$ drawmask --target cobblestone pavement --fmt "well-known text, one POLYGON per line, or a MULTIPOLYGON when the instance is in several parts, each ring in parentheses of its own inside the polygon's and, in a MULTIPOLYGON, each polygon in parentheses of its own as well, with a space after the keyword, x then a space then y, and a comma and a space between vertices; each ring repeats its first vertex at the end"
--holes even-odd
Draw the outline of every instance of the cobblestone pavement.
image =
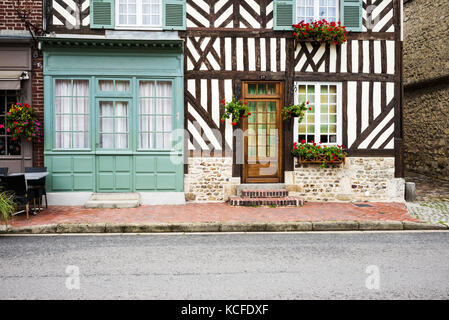
POLYGON ((405 175, 407 176, 406 181, 415 183, 417 196, 417 201, 412 203, 410 202, 406 204, 410 214, 415 217, 425 222, 438 223, 449 225, 449 181, 441 180, 410 172, 405 175))

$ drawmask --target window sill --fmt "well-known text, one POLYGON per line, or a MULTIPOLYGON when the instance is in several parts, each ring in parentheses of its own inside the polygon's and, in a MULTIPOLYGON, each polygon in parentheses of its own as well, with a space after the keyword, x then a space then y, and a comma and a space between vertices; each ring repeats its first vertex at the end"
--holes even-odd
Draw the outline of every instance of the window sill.
POLYGON ((136 26, 115 26, 115 29, 113 30, 122 31, 141 31, 139 30, 146 31, 163 31, 163 30, 162 26, 158 27, 154 27, 136 26))

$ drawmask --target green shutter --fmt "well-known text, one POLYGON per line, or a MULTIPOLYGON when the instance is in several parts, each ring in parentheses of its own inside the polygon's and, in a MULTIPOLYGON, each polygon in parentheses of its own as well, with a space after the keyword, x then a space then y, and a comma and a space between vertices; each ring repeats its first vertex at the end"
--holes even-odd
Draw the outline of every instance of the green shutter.
POLYGON ((186 1, 182 0, 163 0, 163 7, 164 15, 163 14, 164 27, 163 25, 164 30, 186 30, 186 1))
POLYGON ((341 0, 341 21, 343 25, 347 28, 347 31, 353 31, 362 32, 362 0, 341 0))
POLYGON ((114 0, 90 0, 90 21, 92 29, 113 29, 115 24, 114 23, 115 10, 114 5, 114 0))
POLYGON ((273 30, 292 30, 292 25, 294 22, 294 16, 295 10, 296 0, 274 0, 273 25, 273 30))

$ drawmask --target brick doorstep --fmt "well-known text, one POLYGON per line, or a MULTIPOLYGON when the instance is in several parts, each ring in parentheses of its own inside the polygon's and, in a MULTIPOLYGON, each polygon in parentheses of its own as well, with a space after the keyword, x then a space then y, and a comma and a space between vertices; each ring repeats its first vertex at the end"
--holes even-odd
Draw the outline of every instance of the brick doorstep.
POLYGON ((242 190, 242 194, 241 197, 246 198, 275 198, 288 197, 288 191, 286 190, 242 190))
POLYGON ((286 196, 282 197, 259 197, 257 198, 245 197, 230 197, 230 204, 233 206, 274 206, 272 205, 281 206, 293 206, 297 207, 299 206, 303 206, 303 201, 301 198, 295 197, 286 196))

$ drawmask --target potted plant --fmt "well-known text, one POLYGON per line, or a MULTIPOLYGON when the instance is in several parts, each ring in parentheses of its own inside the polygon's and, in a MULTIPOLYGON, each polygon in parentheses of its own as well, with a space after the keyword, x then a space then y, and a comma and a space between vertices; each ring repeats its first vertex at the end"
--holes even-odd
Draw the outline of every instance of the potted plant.
POLYGON ((330 164, 340 164, 345 162, 346 153, 345 150, 345 146, 341 145, 329 145, 331 146, 324 145, 320 142, 318 144, 314 142, 308 143, 304 140, 302 140, 301 143, 294 142, 292 151, 292 155, 297 158, 298 164, 305 164, 320 163, 323 168, 330 164))
MULTIPOLYGON (((12 136, 12 140, 17 140, 23 136, 27 142, 31 142, 40 143, 42 139, 43 134, 40 121, 38 119, 35 111, 30 105, 18 103, 13 105, 9 111, 6 116, 6 131, 12 136)), ((0 128, 4 127, 2 124, 0 128)))
POLYGON ((292 25, 294 29, 293 36, 299 41, 308 41, 324 43, 335 45, 342 44, 346 42, 348 33, 345 26, 341 25, 341 23, 329 22, 324 19, 321 20, 312 22, 313 23, 306 23, 302 21, 297 24, 292 25))
POLYGON ((312 110, 312 108, 308 107, 309 103, 309 101, 300 104, 282 108, 281 112, 284 120, 290 119, 292 117, 298 117, 298 122, 301 123, 305 115, 307 110, 312 110))
POLYGON ((242 100, 237 100, 233 97, 232 101, 225 103, 227 102, 223 99, 221 102, 225 109, 225 111, 221 119, 221 121, 223 124, 226 120, 231 118, 232 122, 232 125, 235 126, 239 123, 241 117, 242 118, 246 118, 251 115, 248 108, 248 103, 246 102, 242 102, 242 100))
POLYGON ((0 216, 5 222, 5 223, 7 227, 9 218, 14 211, 15 208, 14 203, 14 195, 8 192, 0 192, 0 216))

